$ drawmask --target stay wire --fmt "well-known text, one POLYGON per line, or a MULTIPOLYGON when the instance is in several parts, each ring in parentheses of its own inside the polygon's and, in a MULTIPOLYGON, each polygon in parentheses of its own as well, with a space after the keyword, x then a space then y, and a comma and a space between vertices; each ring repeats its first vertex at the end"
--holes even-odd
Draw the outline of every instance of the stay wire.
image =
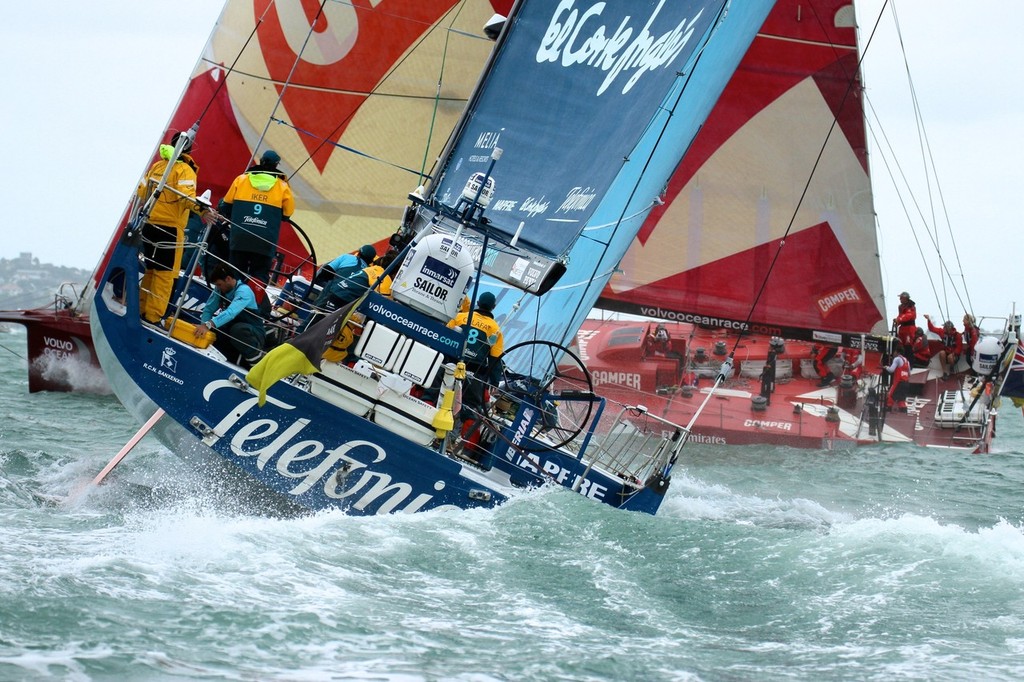
MULTIPOLYGON (((913 105, 922 158, 924 160, 923 169, 927 182, 928 197, 931 210, 931 227, 926 223, 925 228, 928 232, 940 262, 942 272, 946 276, 941 279, 943 294, 941 299, 936 295, 937 300, 942 300, 945 310, 949 310, 946 286, 947 280, 954 288, 954 293, 959 301, 963 305, 955 279, 946 264, 938 237, 938 219, 936 215, 936 203, 940 204, 954 258, 960 274, 960 279, 967 302, 966 307, 969 312, 972 306, 957 243, 952 231, 952 225, 937 172, 933 153, 928 136, 923 124, 923 115, 910 70, 907 52, 894 2, 892 12, 906 72, 913 105), (932 182, 936 189, 937 199, 932 196, 932 182)), ((920 257, 925 260, 923 252, 920 257)), ((932 283, 933 292, 936 286, 932 283)))
MULTIPOLYGON (((256 151, 262 145, 271 124, 275 119, 275 114, 281 106, 283 98, 291 83, 292 79, 312 36, 316 29, 318 22, 324 14, 324 10, 327 0, 321 0, 316 14, 309 23, 309 28, 303 41, 302 46, 296 54, 286 78, 278 90, 278 96, 257 142, 253 149, 250 159, 250 164, 255 161, 256 151)), ((262 16, 257 23, 257 29, 262 20, 262 16)))
POLYGON ((0 348, 10 353, 16 357, 23 360, 27 360, 27 358, 11 348, 6 345, 7 344, 0 343, 0 348))
MULTIPOLYGON (((896 158, 895 153, 890 142, 882 129, 882 138, 885 142, 884 147, 880 142, 874 126, 869 126, 872 138, 879 149, 888 148, 892 156, 892 165, 887 155, 881 154, 881 160, 884 165, 894 187, 898 187, 897 178, 893 168, 894 164, 898 172, 899 178, 908 189, 910 185, 902 166, 896 158)), ((902 193, 897 192, 898 198, 907 221, 911 228, 911 233, 921 258, 930 287, 937 300, 939 300, 938 294, 936 290, 929 260, 924 257, 924 251, 917 231, 914 227, 914 221, 907 203, 902 193)), ((921 220, 925 221, 924 214, 912 191, 911 198, 913 206, 921 220)), ((877 120, 877 115, 869 103, 869 109, 877 120)), ((926 230, 930 236, 930 231, 926 230)))
MULTIPOLYGON (((201 122, 215 101, 222 88, 226 85, 228 77, 234 72, 239 60, 256 34, 263 21, 264 17, 274 5, 274 0, 267 7, 263 14, 258 18, 255 25, 236 55, 232 63, 225 72, 224 77, 219 79, 217 86, 198 117, 197 122, 201 122)), ((222 68, 217 65, 216 68, 222 68)))
MULTIPOLYGON (((884 154, 880 156, 892 183, 897 189, 897 195, 918 250, 931 290, 937 301, 941 300, 935 284, 935 277, 932 273, 929 259, 925 257, 923 248, 917 231, 914 227, 914 219, 903 193, 898 190, 901 185, 909 192, 913 207, 921 221, 926 221, 923 212, 913 192, 910 188, 910 183, 903 170, 902 166, 897 159, 891 143, 879 124, 877 133, 875 126, 868 126, 877 148, 881 150, 887 149, 892 159, 891 165, 889 157, 884 154)), ((953 278, 944 259, 940 256, 938 265, 941 271, 946 272, 946 277, 953 278)), ((954 287, 954 293, 959 303, 969 311, 969 304, 965 303, 958 288, 954 287)), ((927 229, 925 231, 932 240, 933 249, 936 247, 933 233, 927 229)), ((869 110, 877 121, 877 114, 868 101, 869 110)), ((946 311, 942 310, 943 316, 948 318, 946 311)))

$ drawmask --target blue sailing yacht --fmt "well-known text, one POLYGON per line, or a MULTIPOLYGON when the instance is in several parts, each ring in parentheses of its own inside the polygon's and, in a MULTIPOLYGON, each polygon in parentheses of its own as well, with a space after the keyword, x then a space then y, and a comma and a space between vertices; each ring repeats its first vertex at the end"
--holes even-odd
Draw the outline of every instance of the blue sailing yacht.
POLYGON ((582 266, 618 262, 773 3, 763 0, 735 5, 724 0, 523 2, 513 6, 471 99, 427 182, 409 194, 410 206, 391 242, 396 248, 390 295, 372 289, 277 348, 250 371, 165 329, 192 314, 186 306, 168 310, 167 325, 144 324, 138 314, 139 247, 130 239, 117 242, 99 284, 90 320, 98 355, 119 399, 142 421, 157 413, 152 432, 215 486, 260 507, 299 511, 340 509, 352 515, 495 506, 525 488, 555 484, 620 509, 655 513, 663 501, 686 431, 637 405, 611 411, 593 391, 585 367, 563 371, 576 358, 565 346, 609 275, 582 266), (448 326, 465 297, 474 305, 481 291, 497 288, 513 332, 487 406, 474 416, 487 436, 468 449, 458 423, 468 332, 448 326), (530 334, 511 306, 516 299, 549 317, 530 334), (341 362, 326 351, 346 328, 352 337, 341 362))

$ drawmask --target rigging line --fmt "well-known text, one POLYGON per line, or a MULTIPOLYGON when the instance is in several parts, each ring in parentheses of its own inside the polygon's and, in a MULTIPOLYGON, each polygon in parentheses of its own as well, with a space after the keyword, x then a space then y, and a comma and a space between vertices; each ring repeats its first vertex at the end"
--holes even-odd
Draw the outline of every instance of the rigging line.
POLYGON ((23 360, 27 360, 27 358, 16 351, 10 348, 4 344, 0 344, 0 348, 7 351, 16 357, 23 360))
MULTIPOLYGON (((885 165, 902 207, 928 278, 928 283, 937 301, 941 299, 936 288, 935 279, 931 272, 930 261, 926 257, 909 210, 900 189, 901 185, 909 195, 918 218, 927 228, 927 220, 908 179, 898 159, 894 148, 881 124, 878 115, 869 99, 864 98, 877 126, 868 126, 876 146, 880 151, 879 156, 885 165), (898 172, 899 184, 889 160, 890 156, 894 165, 898 172), (885 156, 886 149, 889 155, 885 156)), ((948 267, 946 260, 941 254, 936 243, 936 236, 931 230, 925 229, 932 246, 937 251, 940 270, 944 271, 951 282, 954 278, 948 267)), ((961 305, 965 305, 958 288, 954 287, 954 293, 961 305)))
MULTIPOLYGON (((855 80, 857 76, 856 68, 852 74, 845 70, 845 59, 843 59, 844 52, 841 52, 837 47, 837 43, 829 37, 829 30, 821 15, 813 3, 808 3, 807 8, 811 13, 815 22, 821 31, 823 37, 823 42, 827 41, 827 45, 831 48, 832 53, 836 58, 834 64, 843 71, 843 74, 847 82, 855 80)), ((855 37, 854 52, 856 49, 856 39, 855 37)))
MULTIPOLYGON (((769 280, 780 257, 788 236, 791 232, 795 223, 797 216, 809 190, 811 182, 821 161, 830 139, 838 124, 838 112, 842 110, 854 87, 856 80, 852 78, 847 81, 847 88, 833 118, 832 122, 819 150, 818 155, 811 168, 800 196, 795 205, 789 222, 766 272, 759 289, 751 305, 744 323, 745 327, 749 329, 753 314, 761 298, 766 291, 769 280)), ((856 71, 860 72, 862 62, 873 37, 881 21, 881 12, 880 12, 863 51, 857 62, 856 71)), ((729 357, 732 358, 739 346, 743 335, 738 333, 729 357)))
MULTIPOLYGON (((635 212, 625 217, 626 220, 630 220, 644 214, 658 205, 662 205, 664 202, 658 199, 654 199, 646 205, 638 208, 635 212)), ((615 226, 618 222, 608 222, 600 224, 586 224, 583 230, 583 234, 615 226)))
MULTIPOLYGON (((365 94, 364 100, 372 96, 378 94, 378 90, 383 87, 405 62, 413 56, 427 39, 433 35, 434 27, 425 32, 406 52, 402 59, 392 65, 388 72, 380 79, 375 87, 365 94)), ((313 137, 321 141, 319 145, 309 153, 304 161, 297 166, 293 175, 297 174, 325 144, 335 144, 329 141, 336 136, 351 120, 361 107, 357 107, 340 120, 333 130, 329 132, 327 136, 313 135, 313 137)), ((421 170, 414 172, 422 178, 428 178, 432 177, 421 170)), ((470 35, 460 31, 454 31, 449 23, 448 31, 464 35, 470 35)), ((434 26, 439 28, 444 22, 439 20, 434 26)), ((446 14, 446 19, 455 9, 451 8, 446 14)), ((371 159, 378 160, 374 157, 357 152, 371 159)), ((429 136, 426 145, 429 149, 429 136)), ((357 151, 352 149, 342 147, 350 151, 357 151)), ((435 114, 438 108, 435 102, 435 114)), ((399 16, 392 13, 391 16, 399 16)), ((472 36, 478 39, 480 36, 472 36)), ((455 101, 453 99, 444 101, 455 101)))
MULTIPOLYGON (((924 168, 926 178, 930 177, 934 183, 942 214, 945 221, 950 243, 960 275, 965 295, 970 306, 970 297, 957 244, 938 175, 937 168, 927 132, 924 126, 924 118, 911 74, 907 54, 894 2, 892 9, 892 13, 903 58, 913 104, 919 139, 922 147, 922 157, 925 161, 924 168)), ((928 185, 930 205, 932 209, 932 222, 936 243, 938 240, 938 221, 935 215, 935 202, 931 195, 931 181, 928 185)), ((953 286, 959 300, 959 294, 955 288, 954 279, 948 268, 944 268, 949 281, 953 286)), ((936 250, 941 260, 941 250, 937 244, 936 250)), ((943 292, 945 296, 945 278, 943 284, 943 292)), ((948 300, 945 301, 948 309, 948 300)))
POLYGON ((957 247, 953 236, 951 223, 939 181, 938 174, 927 133, 924 128, 924 119, 913 82, 902 36, 894 4, 893 14, 905 67, 913 104, 916 124, 923 162, 923 169, 927 183, 928 197, 932 215, 930 229, 938 256, 943 265, 945 275, 942 279, 943 303, 949 308, 946 287, 947 281, 955 287, 954 278, 945 264, 938 235, 938 220, 935 214, 936 201, 932 194, 932 182, 934 182, 935 188, 946 224, 949 236, 964 287, 964 294, 969 298, 957 247))
POLYGON ((282 103, 283 98, 290 85, 293 76, 301 61, 304 52, 317 26, 318 21, 323 15, 327 0, 321 0, 317 13, 309 23, 309 29, 304 39, 301 47, 296 54, 286 79, 278 91, 278 96, 270 113, 268 119, 260 136, 253 148, 248 166, 255 161, 256 151, 264 141, 272 121, 276 120, 275 115, 282 103))
MULTIPOLYGON (((890 164, 889 159, 883 152, 879 155, 889 175, 894 187, 897 187, 897 196, 902 207, 924 267, 930 288, 938 301, 939 299, 929 261, 924 255, 924 251, 908 207, 902 193, 899 192, 896 177, 890 164)), ((899 175, 911 196, 912 203, 922 221, 926 222, 912 190, 899 162, 895 157, 895 153, 883 130, 882 135, 890 152, 893 156, 893 162, 900 171, 899 175)), ((868 126, 873 140, 881 151, 884 147, 880 144, 874 127, 868 126)), ((939 263, 941 267, 943 263, 940 255, 939 263)), ((877 115, 872 108, 871 110, 877 119, 877 115)), ((930 231, 926 230, 927 234, 932 237, 930 231)))
MULTIPOLYGON (((899 19, 893 6, 892 13, 894 23, 906 73, 914 112, 914 120, 922 161, 922 169, 925 179, 925 186, 930 214, 930 221, 926 220, 924 224, 930 235, 938 258, 942 260, 942 250, 938 238, 937 222, 935 212, 935 202, 932 192, 932 168, 928 166, 925 150, 926 145, 919 102, 910 75, 909 63, 906 56, 906 50, 899 24, 899 19)), ((946 279, 942 277, 939 284, 942 290, 942 303, 948 308, 948 299, 945 286, 946 279)), ((936 291, 936 299, 940 298, 936 291)))
POLYGON ((441 93, 447 61, 453 25, 464 5, 460 5, 459 10, 455 14, 448 26, 444 42, 444 48, 439 66, 437 82, 435 88, 434 103, 426 138, 427 142, 424 146, 420 172, 420 180, 432 178, 426 171, 429 155, 429 142, 433 137, 441 97, 441 93))
POLYGON ((291 128, 297 132, 311 137, 320 141, 318 149, 327 144, 354 154, 421 177, 431 178, 430 174, 424 174, 420 171, 387 161, 379 157, 368 154, 346 145, 323 138, 308 130, 301 128, 281 119, 271 117, 268 122, 274 122, 291 128))
MULTIPOLYGON (((723 3, 711 25, 708 35, 701 46, 693 56, 691 69, 687 72, 680 71, 676 73, 676 82, 682 81, 675 96, 675 101, 667 108, 663 105, 659 108, 667 115, 630 192, 622 207, 620 214, 613 223, 609 223, 614 231, 626 221, 632 218, 634 214, 627 216, 626 212, 634 200, 642 179, 649 167, 667 132, 669 125, 696 70, 704 51, 713 39, 727 12, 728 3, 723 3)), ((601 258, 596 258, 590 279, 594 279, 608 249, 610 241, 605 243, 601 258)), ((654 128, 655 118, 652 118, 634 144, 645 137, 648 131, 654 128)), ((583 300, 582 296, 576 303, 573 316, 579 314, 583 300)), ((685 150, 676 163, 676 171, 686 154, 685 150)), ((568 338, 563 337, 560 342, 563 346, 569 342, 568 338)), ((628 156, 623 159, 623 166, 632 159, 628 156)), ((690 145, 696 137, 690 139, 690 145)))

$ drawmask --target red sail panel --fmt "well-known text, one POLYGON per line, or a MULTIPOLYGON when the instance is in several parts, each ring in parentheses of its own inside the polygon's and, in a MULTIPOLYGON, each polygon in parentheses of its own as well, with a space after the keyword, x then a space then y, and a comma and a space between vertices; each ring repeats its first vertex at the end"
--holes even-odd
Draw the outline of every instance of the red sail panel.
POLYGON ((752 320, 768 327, 790 330, 882 331, 883 296, 865 139, 865 130, 852 4, 842 0, 779 0, 667 188, 664 205, 653 211, 600 300, 599 307, 674 319, 752 320), (768 270, 788 228, 789 234, 769 277, 768 270), (766 280, 765 291, 755 307, 755 299, 766 280))

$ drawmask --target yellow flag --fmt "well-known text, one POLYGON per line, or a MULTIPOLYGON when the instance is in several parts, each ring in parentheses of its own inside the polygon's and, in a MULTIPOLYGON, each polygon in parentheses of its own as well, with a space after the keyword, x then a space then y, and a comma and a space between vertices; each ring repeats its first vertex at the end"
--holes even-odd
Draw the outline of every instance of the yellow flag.
POLYGON ((259 390, 259 403, 261 407, 265 404, 267 390, 275 383, 283 378, 297 373, 310 374, 317 371, 318 367, 312 364, 303 352, 289 343, 285 343, 268 352, 257 364, 252 367, 246 376, 248 383, 259 390))

